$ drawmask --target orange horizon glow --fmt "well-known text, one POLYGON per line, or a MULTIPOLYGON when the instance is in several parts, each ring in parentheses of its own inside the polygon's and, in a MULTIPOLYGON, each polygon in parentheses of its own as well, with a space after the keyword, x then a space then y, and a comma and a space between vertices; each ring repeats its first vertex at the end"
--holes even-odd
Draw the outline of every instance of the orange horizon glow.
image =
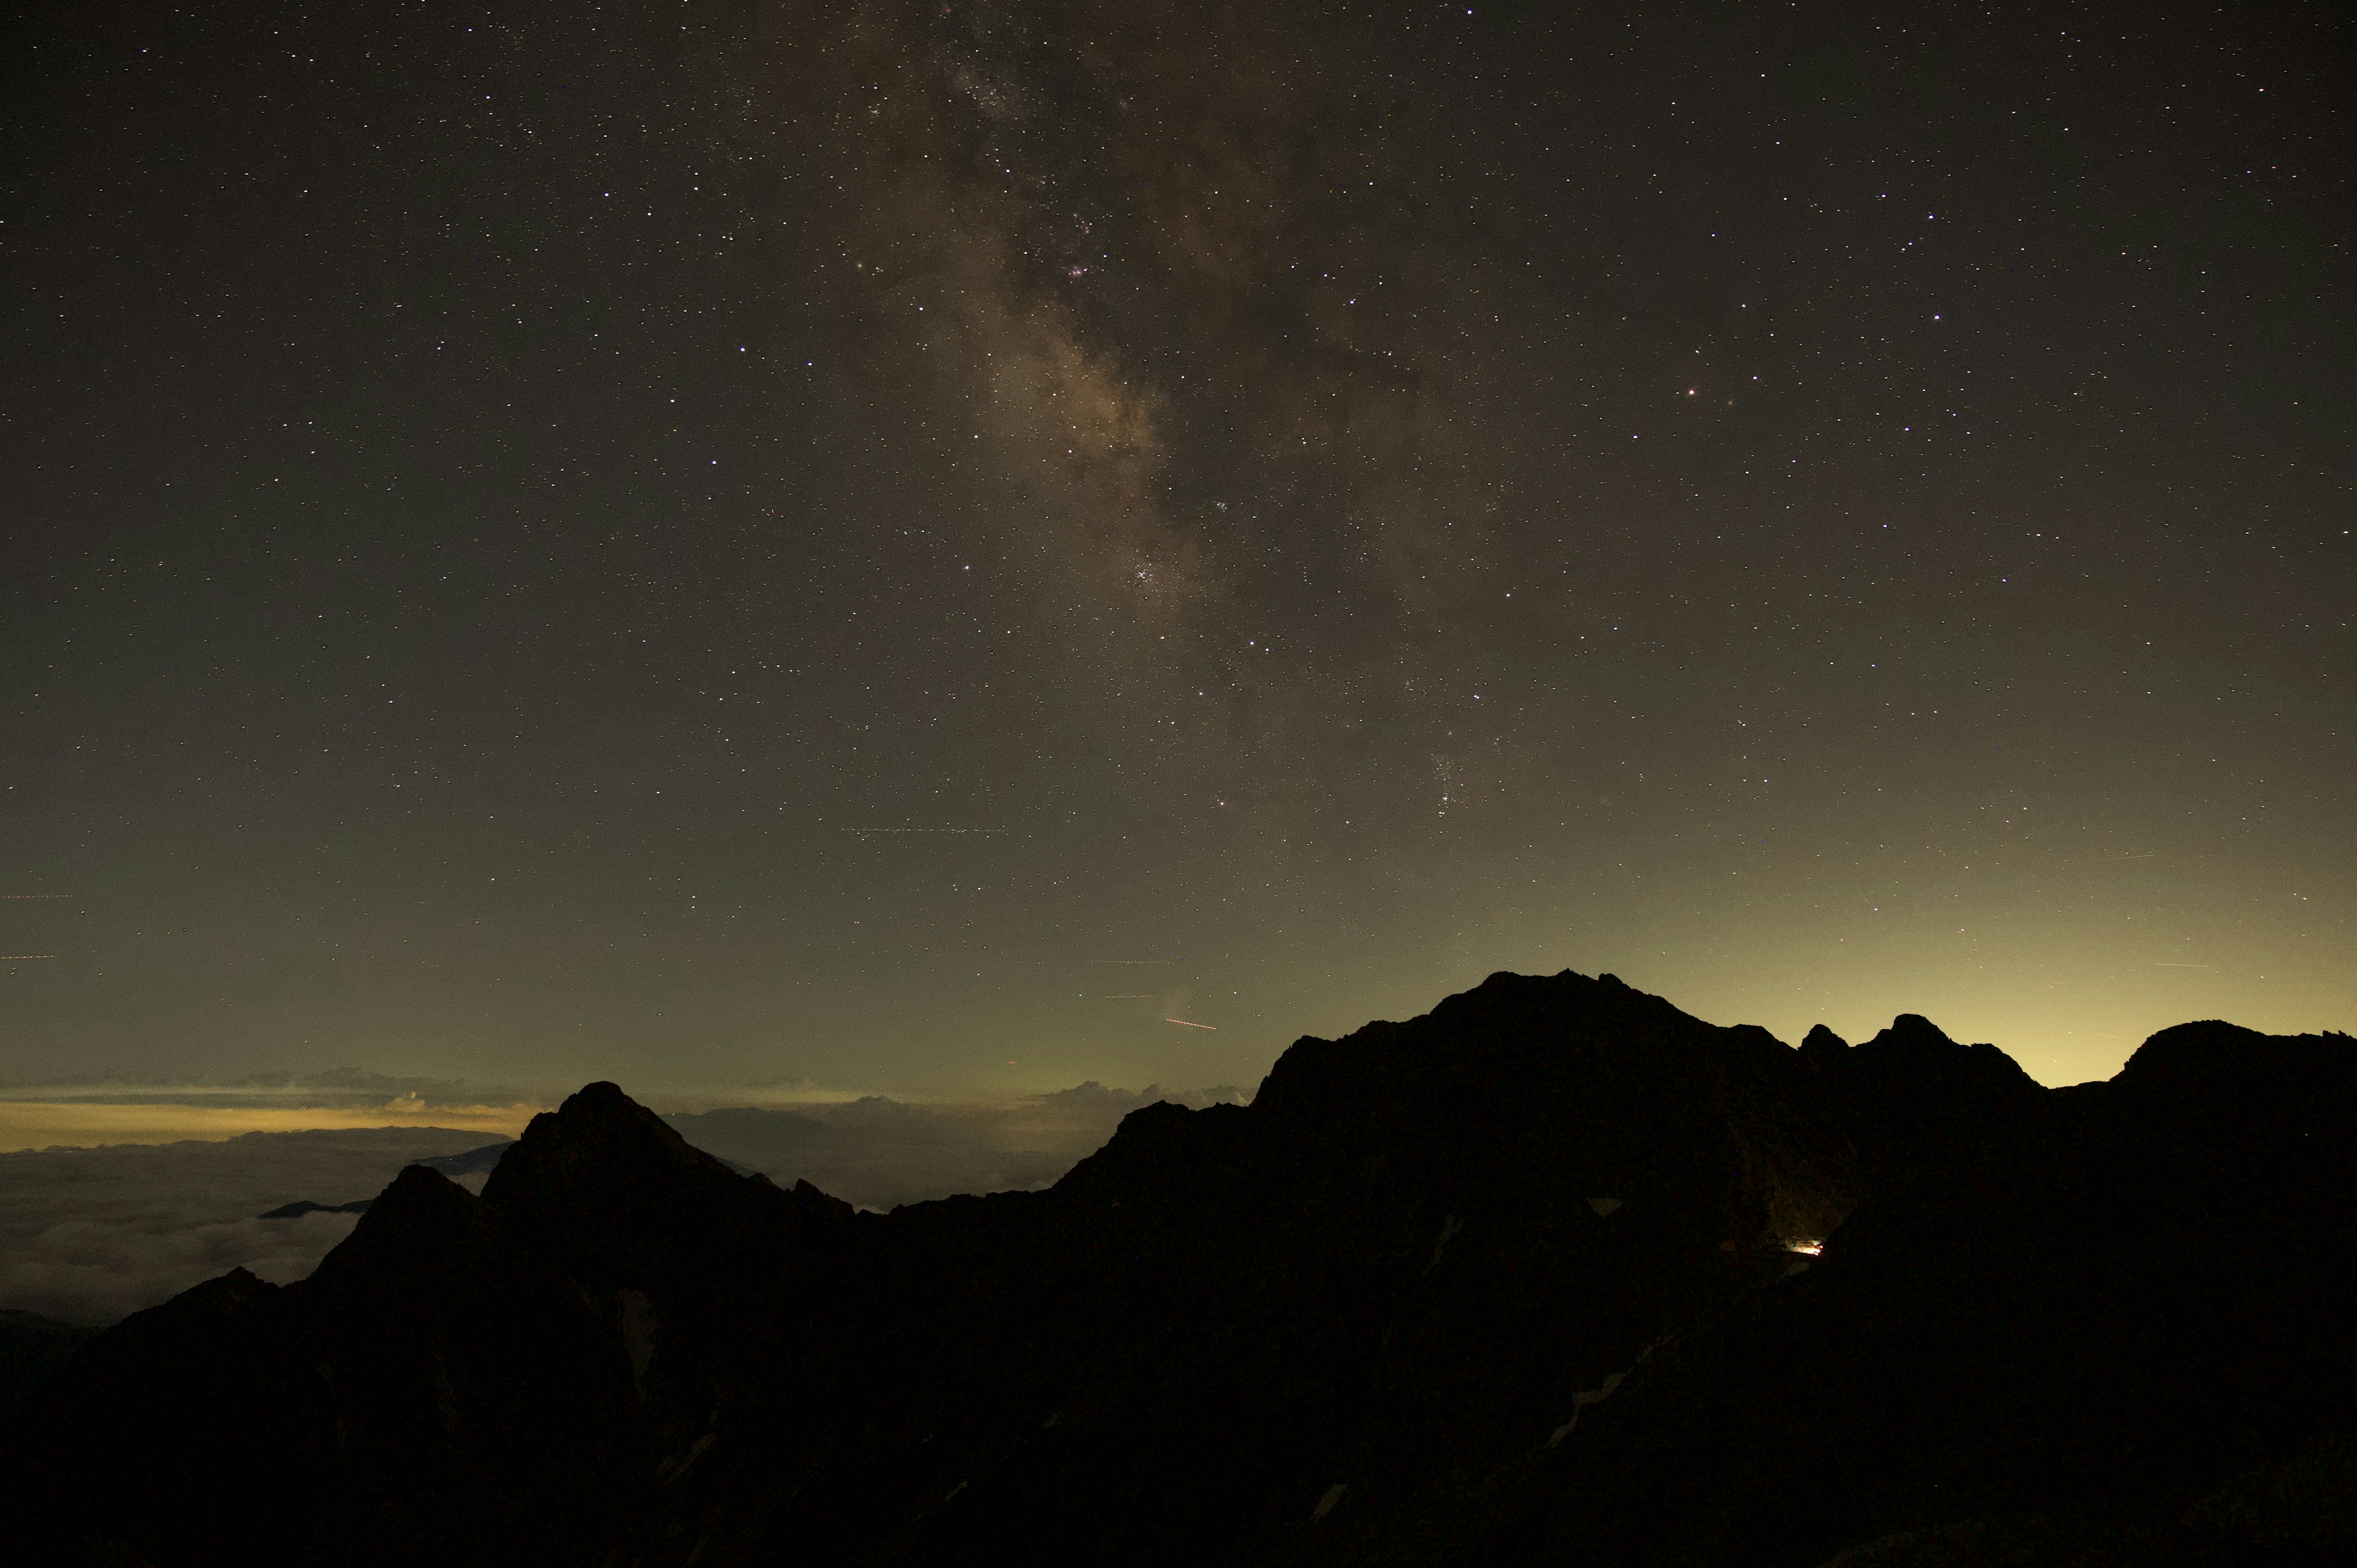
POLYGON ((226 1140, 253 1132, 290 1132, 395 1127, 434 1128, 482 1133, 487 1137, 519 1136, 533 1116, 548 1107, 522 1103, 506 1106, 410 1106, 400 1102, 361 1107, 226 1107, 154 1103, 93 1103, 0 1100, 0 1153, 48 1148, 226 1140))

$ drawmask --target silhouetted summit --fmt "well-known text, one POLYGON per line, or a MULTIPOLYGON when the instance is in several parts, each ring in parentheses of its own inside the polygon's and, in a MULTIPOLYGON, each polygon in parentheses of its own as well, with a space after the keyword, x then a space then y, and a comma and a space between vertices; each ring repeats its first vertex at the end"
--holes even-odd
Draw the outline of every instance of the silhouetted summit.
POLYGON ((589 1084, 567 1098, 556 1111, 535 1115, 519 1143, 508 1151, 490 1176, 511 1207, 520 1212, 576 1198, 630 1203, 641 1192, 658 1190, 678 1197, 710 1196, 729 1187, 727 1171, 714 1159, 691 1146, 659 1117, 630 1099, 615 1083, 602 1081, 589 1084))
POLYGON ((1884 1188, 1924 1179, 1953 1181, 1953 1163, 1967 1155, 2001 1162, 2019 1157, 2018 1142, 2044 1102, 2047 1092, 2000 1050, 1991 1044, 1959 1045, 1921 1015, 1902 1014, 1871 1039, 1852 1047, 1820 1025, 1804 1038, 1799 1054, 1813 1078, 1813 1098, 1856 1153, 1871 1185, 1884 1188))
POLYGON ((1881 1541, 1849 1563, 2292 1562, 2345 1531, 2352 1410, 2352 1055, 2342 1036, 2266 1037, 2215 1023, 2164 1031, 2112 1083, 2047 1091, 1992 1046, 1959 1044, 1912 1015, 1855 1047, 1818 1029, 1795 1051, 1755 1028, 1711 1026, 1615 980, 1499 974, 1419 1018, 1295 1044, 1248 1105, 1146 1106, 1049 1190, 953 1198, 875 1214, 728 1170, 606 1082, 535 1119, 476 1197, 429 1169, 406 1169, 311 1279, 281 1290, 234 1273, 99 1336, 18 1429, 11 1518, 24 1547, 54 1561, 732 1563, 1814 1563, 1881 1541))

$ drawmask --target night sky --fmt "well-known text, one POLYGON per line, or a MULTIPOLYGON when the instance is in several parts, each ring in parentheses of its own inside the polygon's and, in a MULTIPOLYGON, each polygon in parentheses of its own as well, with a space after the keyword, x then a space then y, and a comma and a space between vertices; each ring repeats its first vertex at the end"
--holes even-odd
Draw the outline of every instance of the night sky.
POLYGON ((1494 970, 1610 972, 1715 1021, 1867 1035, 1902 1009, 2006 1048, 2049 1083, 2106 1076, 2150 1029, 2201 1016, 2287 1031, 2357 1022, 2355 26, 2342 5, 944 4, 272 5, 19 6, 5 88, 5 700, 0 702, 0 1076, 32 1083, 116 1071, 193 1079, 339 1065, 545 1093, 605 1076, 641 1093, 866 1092, 978 1101, 1099 1081, 1250 1085, 1292 1037, 1418 1012, 1494 970))

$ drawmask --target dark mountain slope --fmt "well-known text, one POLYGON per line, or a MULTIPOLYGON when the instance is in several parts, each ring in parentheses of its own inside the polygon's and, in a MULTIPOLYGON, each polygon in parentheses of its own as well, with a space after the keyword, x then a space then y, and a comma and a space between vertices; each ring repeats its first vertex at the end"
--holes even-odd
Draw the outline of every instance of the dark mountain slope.
POLYGON ((1902 1015, 1872 1039, 1852 1048, 1822 1026, 1814 1026, 1800 1047, 1829 1118, 1852 1141, 1868 1181, 1885 1188, 1935 1174, 1951 1180, 1959 1162, 2004 1165, 2014 1159, 2019 1135, 2037 1121, 2049 1092, 1992 1045, 1959 1046, 1921 1015, 1902 1015))
POLYGON ((1876 1202, 1832 1239, 1822 1262, 1719 1330, 1659 1359, 1553 1473, 1535 1479, 1522 1524, 1484 1552, 1496 1562, 1550 1561, 1573 1544, 1618 1563, 1813 1563, 1861 1538, 1912 1530, 1926 1562, 2321 1562, 2287 1536, 2265 1547, 2203 1498, 2241 1472, 2265 1476, 2316 1454, 2341 1455, 2341 1523, 2312 1512, 2302 1527, 2328 1532, 2352 1525, 2347 1441, 2357 1415, 2357 1278, 2350 1198, 2357 1194, 2357 1053, 2345 1036, 2272 1037, 2204 1023, 2156 1035, 2114 1081, 2052 1093, 1999 1164, 1960 1150, 1876 1202), (1945 1559, 1975 1541, 1992 1555, 1945 1559))
POLYGON ((760 1560, 790 1541, 839 1561, 1189 1562, 1284 1540, 1305 1526, 1327 1489, 1380 1473, 1454 1487, 1504 1449, 1532 1449, 1590 1388, 1671 1329, 1738 1299, 1784 1267, 1783 1238, 1824 1235, 1852 1198, 1849 1162, 1809 1110, 1797 1057, 1759 1031, 1715 1029, 1609 979, 1498 977, 1418 1020, 1294 1047, 1249 1108, 1148 1108, 1053 1190, 898 1210, 872 1250, 874 1300, 845 1363, 865 1370, 846 1397, 866 1416, 793 1497, 742 1518, 743 1487, 715 1478, 709 1520, 683 1498, 694 1540, 716 1532, 704 1561, 760 1560), (877 1517, 903 1520, 902 1534, 878 1539, 877 1517))
POLYGON ((19 1402, 48 1380, 67 1360, 73 1349, 96 1331, 26 1311, 0 1308, 0 1421, 5 1421, 19 1402))
POLYGON ((2157 1036, 2113 1084, 2047 1092, 1991 1047, 1959 1046, 1911 1016, 1860 1047, 1709 1026, 1615 980, 1499 975, 1421 1018, 1289 1049, 1250 1107, 1148 1107, 1050 1191, 950 1199, 877 1215, 730 1173, 608 1084, 535 1121, 475 1199, 432 1172, 406 1171, 311 1280, 280 1291, 232 1275, 99 1337, 17 1430, 6 1519, 51 1561, 92 1560, 122 1545, 156 1563, 308 1561, 361 1530, 357 1561, 654 1563, 1795 1563, 1911 1530, 1954 1542, 2159 1540, 2169 1552, 2233 1548, 2256 1503, 2330 1493, 2351 1399, 2349 1042, 2191 1026, 2157 1036))
POLYGON ((533 1560, 571 1561, 621 1528, 649 1465, 632 1430, 630 1375, 608 1316, 515 1239, 505 1218, 437 1173, 407 1167, 308 1280, 282 1290, 238 1271, 126 1320, 88 1344, 24 1428, 42 1485, 24 1509, 42 1524, 41 1561, 70 1561, 91 1533, 157 1562, 331 1561, 394 1563, 520 1552, 533 1560), (553 1514, 544 1505, 561 1493, 571 1506, 553 1514))

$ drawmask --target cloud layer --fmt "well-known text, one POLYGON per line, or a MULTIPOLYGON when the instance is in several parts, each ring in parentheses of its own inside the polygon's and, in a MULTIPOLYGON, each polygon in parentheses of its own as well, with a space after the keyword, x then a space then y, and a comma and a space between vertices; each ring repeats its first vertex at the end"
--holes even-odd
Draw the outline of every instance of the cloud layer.
POLYGON ((288 1220, 260 1220, 261 1212, 298 1198, 335 1204, 375 1195, 403 1165, 419 1158, 461 1152, 491 1140, 480 1130, 393 1128, 251 1133, 224 1141, 0 1153, 0 1305, 76 1324, 106 1324, 240 1265, 278 1283, 302 1278, 353 1228, 357 1216, 317 1213, 288 1220))
MULTIPOLYGON (((479 1127, 390 1127, 252 1133, 224 1140, 0 1152, 0 1305, 76 1324, 105 1325, 238 1266, 282 1284, 304 1277, 354 1228, 357 1215, 314 1212, 293 1219, 260 1219, 263 1212, 302 1199, 332 1206, 375 1196, 406 1163, 473 1150, 499 1136, 479 1127)), ((789 1108, 736 1107, 667 1117, 692 1144, 789 1184, 803 1178, 861 1207, 877 1209, 962 1193, 1045 1187, 1103 1143, 1128 1112, 1166 1098, 1196 1106, 1242 1098, 1232 1087, 1188 1091, 1128 1090, 1092 1083, 999 1104, 913 1104, 881 1097, 789 1108)), ((71 1106, 75 1110, 187 1115, 188 1106, 71 1106)), ((269 1114, 337 1114, 293 1108, 269 1114)), ((457 1178, 479 1189, 482 1174, 457 1178)))
POLYGON ((1038 1188, 1050 1184, 1103 1144, 1127 1112, 1164 1098, 1196 1106, 1242 1098, 1232 1086, 1192 1091, 1114 1090, 1092 1081, 1068 1090, 1002 1104, 920 1105, 873 1096, 845 1103, 775 1108, 728 1108, 667 1118, 693 1144, 769 1175, 784 1185, 802 1178, 860 1207, 879 1209, 956 1194, 1038 1188))

